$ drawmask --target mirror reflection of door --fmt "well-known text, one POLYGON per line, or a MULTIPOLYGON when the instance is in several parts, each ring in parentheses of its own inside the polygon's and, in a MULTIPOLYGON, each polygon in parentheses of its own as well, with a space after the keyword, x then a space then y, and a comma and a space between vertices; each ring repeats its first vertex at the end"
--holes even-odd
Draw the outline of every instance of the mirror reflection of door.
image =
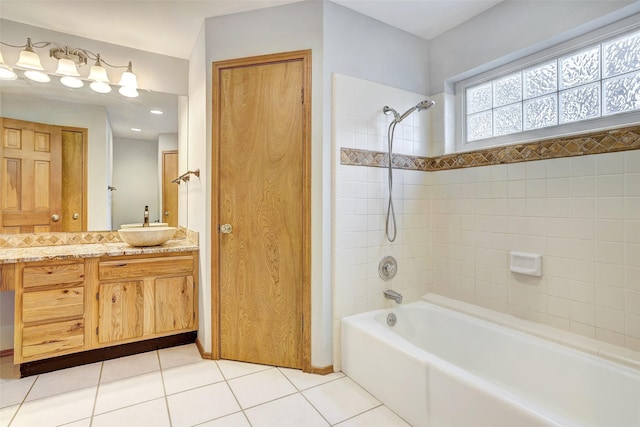
POLYGON ((86 229, 85 180, 83 164, 86 136, 86 129, 71 128, 4 118, 0 118, 2 141, 0 145, 0 157, 2 161, 2 167, 0 171, 0 233, 7 234, 70 231, 79 231, 86 229))
POLYGON ((173 150, 171 151, 163 151, 162 154, 163 161, 162 178, 162 218, 161 222, 167 222, 168 226, 177 227, 178 223, 178 184, 171 182, 179 175, 178 170, 178 150, 173 150))

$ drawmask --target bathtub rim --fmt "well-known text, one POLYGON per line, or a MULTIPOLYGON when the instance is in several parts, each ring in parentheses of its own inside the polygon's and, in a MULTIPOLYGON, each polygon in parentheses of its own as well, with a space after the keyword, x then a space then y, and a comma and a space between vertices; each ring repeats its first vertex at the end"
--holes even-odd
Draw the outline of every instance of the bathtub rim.
POLYGON ((640 353, 627 348, 619 346, 552 327, 544 324, 523 319, 509 314, 496 311, 476 305, 433 293, 428 293, 422 296, 421 300, 474 317, 527 334, 553 342, 560 345, 574 349, 633 369, 640 372, 640 353))

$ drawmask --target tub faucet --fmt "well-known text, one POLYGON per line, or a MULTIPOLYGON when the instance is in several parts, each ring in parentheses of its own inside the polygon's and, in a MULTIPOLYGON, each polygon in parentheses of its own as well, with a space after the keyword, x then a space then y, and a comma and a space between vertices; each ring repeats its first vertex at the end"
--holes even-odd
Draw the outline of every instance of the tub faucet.
POLYGON ((385 291, 384 289, 384 294, 385 298, 394 300, 396 303, 401 304, 403 299, 403 298, 402 294, 398 293, 398 292, 391 289, 386 289, 385 291))

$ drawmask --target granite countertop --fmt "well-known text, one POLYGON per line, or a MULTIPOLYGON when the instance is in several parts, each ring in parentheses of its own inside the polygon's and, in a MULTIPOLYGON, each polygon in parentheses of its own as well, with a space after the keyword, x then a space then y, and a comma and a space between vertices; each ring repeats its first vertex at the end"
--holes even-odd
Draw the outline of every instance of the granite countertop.
POLYGON ((88 244, 66 245, 34 247, 8 248, 4 248, 0 250, 0 264, 4 264, 22 262, 31 262, 53 260, 59 260, 81 258, 90 258, 106 256, 113 256, 170 253, 194 251, 199 249, 198 244, 186 239, 168 240, 164 245, 149 247, 133 247, 123 242, 97 243, 88 244))

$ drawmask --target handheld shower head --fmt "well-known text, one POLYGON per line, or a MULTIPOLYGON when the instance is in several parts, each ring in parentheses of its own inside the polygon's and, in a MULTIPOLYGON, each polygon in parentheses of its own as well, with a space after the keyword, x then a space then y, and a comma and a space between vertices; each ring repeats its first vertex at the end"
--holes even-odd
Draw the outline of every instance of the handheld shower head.
POLYGON ((410 108, 406 112, 401 115, 396 117, 395 120, 399 123, 415 111, 419 111, 427 109, 432 107, 436 103, 432 100, 424 100, 419 103, 415 106, 410 108))
POLYGON ((417 104, 416 108, 417 106, 418 111, 420 111, 424 109, 428 109, 434 106, 435 105, 435 101, 431 100, 424 100, 417 104))

